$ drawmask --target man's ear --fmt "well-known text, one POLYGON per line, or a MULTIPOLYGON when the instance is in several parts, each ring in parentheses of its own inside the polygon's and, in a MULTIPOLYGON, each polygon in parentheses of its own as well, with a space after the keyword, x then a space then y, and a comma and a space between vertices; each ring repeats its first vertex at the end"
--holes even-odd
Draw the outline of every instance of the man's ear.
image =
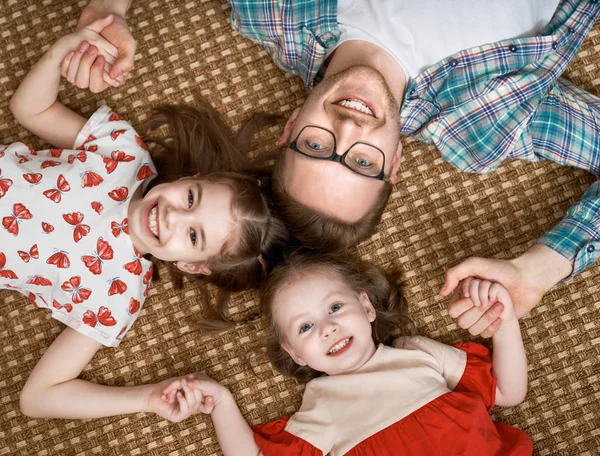
POLYGON ((359 293, 359 299, 360 303, 368 318, 369 322, 373 322, 376 318, 376 312, 367 294, 364 290, 359 293))
POLYGON ((398 174, 401 161, 402 151, 402 143, 399 141, 397 149, 394 154, 392 161, 392 168, 390 174, 390 184, 396 184, 398 180, 398 174))
POLYGON ((283 146, 288 143, 292 139, 290 137, 297 118, 301 108, 296 108, 290 117, 287 121, 284 127, 284 130, 281 136, 276 143, 279 146, 283 146))
POLYGON ((210 275, 212 271, 204 264, 199 262, 186 262, 178 261, 176 263, 176 267, 183 272, 193 274, 210 275))
POLYGON ((307 364, 298 354, 295 350, 286 343, 282 343, 281 345, 284 350, 291 356, 295 363, 301 366, 306 366, 307 364))

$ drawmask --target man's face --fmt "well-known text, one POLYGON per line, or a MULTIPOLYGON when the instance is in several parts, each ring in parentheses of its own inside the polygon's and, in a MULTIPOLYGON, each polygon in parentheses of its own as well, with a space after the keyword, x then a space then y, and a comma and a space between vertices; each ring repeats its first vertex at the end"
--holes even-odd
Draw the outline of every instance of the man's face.
MULTIPOLYGON (((356 142, 368 143, 382 150, 385 156, 385 176, 394 184, 400 160, 399 123, 399 100, 395 99, 382 75, 371 67, 354 66, 325 79, 313 90, 300 110, 295 112, 287 123, 282 140, 290 144, 305 126, 312 125, 327 129, 334 133, 337 143, 336 154, 342 155, 356 142)), ((375 203, 384 185, 382 181, 362 176, 335 162, 316 159, 299 154, 288 147, 282 153, 282 176, 284 185, 289 195, 300 203, 316 211, 347 223, 353 223, 361 219, 375 203)))

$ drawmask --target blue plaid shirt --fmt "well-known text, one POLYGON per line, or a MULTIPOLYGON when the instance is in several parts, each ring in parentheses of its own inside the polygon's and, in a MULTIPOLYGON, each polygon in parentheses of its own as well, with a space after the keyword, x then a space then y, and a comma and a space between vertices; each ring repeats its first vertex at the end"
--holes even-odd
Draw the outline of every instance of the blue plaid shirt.
MULTIPOLYGON (((492 171, 506 158, 536 161, 549 159, 564 165, 578 167, 600 175, 600 99, 559 77, 576 54, 583 40, 600 14, 600 0, 563 0, 549 23, 538 36, 504 41, 461 51, 439 62, 419 75, 408 89, 401 111, 401 133, 435 146, 449 163, 463 171, 481 173, 492 171)), ((337 2, 329 0, 229 0, 232 8, 232 25, 238 32, 265 47, 280 68, 302 78, 308 91, 312 88, 329 49, 338 41, 340 34, 337 22, 337 2)), ((536 242, 554 249, 574 263, 573 276, 600 258, 600 181, 598 179, 568 211, 564 219, 536 242)))

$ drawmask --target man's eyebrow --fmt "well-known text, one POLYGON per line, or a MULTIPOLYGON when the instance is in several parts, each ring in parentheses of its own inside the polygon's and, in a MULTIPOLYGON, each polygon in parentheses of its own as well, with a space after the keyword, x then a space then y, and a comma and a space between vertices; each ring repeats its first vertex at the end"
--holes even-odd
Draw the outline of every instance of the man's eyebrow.
MULTIPOLYGON (((200 224, 199 228, 199 232, 201 239, 201 250, 205 252, 206 244, 206 237, 205 232, 202 226, 200 224)), ((202 186, 198 183, 196 183, 196 189, 197 193, 196 198, 196 206, 199 207, 202 199, 202 186)))

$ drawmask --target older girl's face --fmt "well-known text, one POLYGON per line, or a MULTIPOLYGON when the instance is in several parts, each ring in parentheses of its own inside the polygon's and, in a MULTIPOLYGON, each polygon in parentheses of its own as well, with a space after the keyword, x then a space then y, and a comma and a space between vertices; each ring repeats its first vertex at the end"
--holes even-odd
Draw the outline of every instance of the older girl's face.
POLYGON ((273 302, 273 320, 284 336, 282 346, 299 365, 307 365, 316 370, 331 375, 337 375, 352 372, 360 367, 372 357, 376 349, 372 336, 371 322, 375 320, 375 311, 366 293, 356 291, 335 273, 325 268, 319 268, 304 272, 276 293, 273 302))
POLYGON ((233 194, 230 188, 224 184, 210 182, 197 177, 191 177, 155 186, 142 198, 133 198, 128 209, 128 223, 130 235, 137 250, 143 254, 149 253, 163 261, 176 261, 179 268, 187 272, 196 273, 211 273, 203 268, 202 264, 212 257, 219 254, 223 246, 234 230, 234 221, 231 211, 233 194))

